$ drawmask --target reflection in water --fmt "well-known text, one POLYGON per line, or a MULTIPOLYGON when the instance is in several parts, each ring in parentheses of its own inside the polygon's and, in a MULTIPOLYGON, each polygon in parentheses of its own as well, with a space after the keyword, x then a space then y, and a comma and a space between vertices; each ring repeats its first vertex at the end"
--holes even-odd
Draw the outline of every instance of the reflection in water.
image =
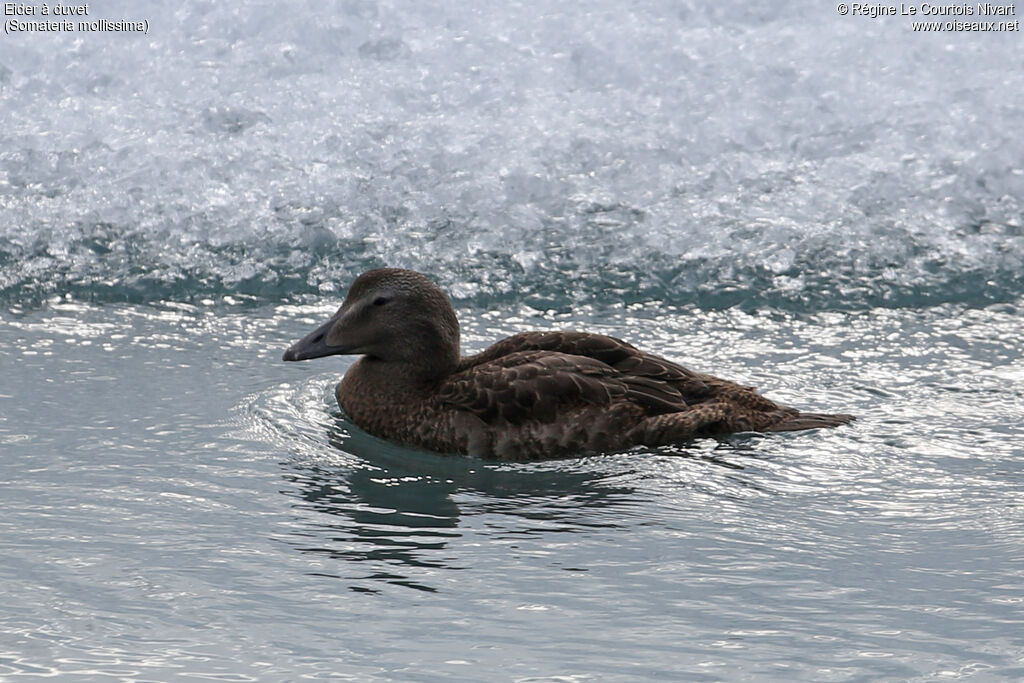
MULTIPOLYGON (((299 507, 334 516, 307 519, 308 528, 295 530, 295 534, 306 538, 297 545, 304 552, 322 554, 338 559, 370 563, 374 566, 453 568, 443 554, 447 539, 457 536, 458 510, 446 491, 452 485, 430 478, 410 478, 398 482, 390 474, 367 467, 358 467, 348 470, 307 466, 294 468, 283 477, 297 488, 283 492, 301 498, 299 507)), ((382 580, 424 590, 434 590, 401 574, 385 572, 375 572, 362 578, 382 580)))
MULTIPOLYGON (((281 493, 298 498, 297 509, 317 513, 303 516, 292 534, 302 540, 294 543, 300 551, 347 562, 368 563, 370 571, 356 577, 433 592, 429 579, 438 570, 459 569, 465 548, 452 548, 454 540, 472 535, 485 544, 556 533, 573 533, 632 524, 656 487, 649 486, 650 468, 640 464, 656 458, 666 468, 654 467, 664 484, 700 488, 709 484, 692 479, 694 460, 723 474, 744 468, 726 458, 749 449, 742 438, 663 448, 654 453, 562 460, 538 463, 504 463, 411 450, 376 438, 354 427, 343 414, 334 411, 329 422, 317 421, 318 437, 334 447, 334 458, 314 457, 287 463, 284 478, 291 485, 281 493), (682 481, 667 476, 671 463, 685 463, 691 479, 682 481)), ((330 567, 321 572, 339 578, 344 569, 339 565, 335 574, 330 567)), ((728 490, 715 489, 714 497, 730 496, 728 490)), ((352 586, 352 590, 376 592, 363 586, 352 586)))
POLYGON ((297 508, 328 514, 304 518, 302 528, 293 531, 304 540, 296 545, 304 552, 321 554, 341 560, 372 563, 374 572, 363 577, 429 591, 436 589, 410 577, 410 569, 459 569, 457 560, 447 548, 449 541, 466 533, 463 516, 514 515, 516 533, 578 532, 586 529, 618 526, 615 517, 636 502, 634 488, 623 483, 634 472, 619 461, 612 467, 593 467, 594 459, 526 465, 495 463, 459 456, 446 456, 404 448, 378 440, 352 427, 344 416, 337 413, 328 428, 327 441, 345 456, 340 464, 329 467, 308 462, 288 464, 284 479, 293 486, 281 492, 298 498, 297 508), (612 508, 619 508, 614 515, 607 512, 612 508), (389 571, 378 570, 384 564, 389 571))

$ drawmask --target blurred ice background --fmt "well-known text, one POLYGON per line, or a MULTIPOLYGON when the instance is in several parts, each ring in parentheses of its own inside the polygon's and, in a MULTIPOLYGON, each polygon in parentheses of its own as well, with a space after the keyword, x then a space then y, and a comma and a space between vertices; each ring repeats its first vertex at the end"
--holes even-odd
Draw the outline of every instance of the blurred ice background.
POLYGON ((342 290, 358 271, 384 263, 429 271, 460 300, 516 296, 541 307, 612 300, 829 309, 1011 301, 1024 291, 1024 71, 1019 34, 914 34, 905 18, 839 17, 831 3, 678 1, 449 3, 359 0, 229 3, 198 0, 146 5, 111 0, 90 4, 90 19, 150 19, 150 34, 17 34, 0 38, 0 299, 25 302, 64 292, 99 301, 200 298, 230 291, 264 300, 342 290))

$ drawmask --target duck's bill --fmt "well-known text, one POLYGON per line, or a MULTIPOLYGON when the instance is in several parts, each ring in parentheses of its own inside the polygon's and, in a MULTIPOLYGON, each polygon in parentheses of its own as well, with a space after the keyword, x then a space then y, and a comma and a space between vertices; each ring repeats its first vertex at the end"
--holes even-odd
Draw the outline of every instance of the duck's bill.
POLYGON ((327 341, 331 329, 336 321, 334 317, 325 323, 287 349, 283 356, 283 361, 298 361, 312 359, 331 355, 349 353, 345 347, 328 345, 327 341))

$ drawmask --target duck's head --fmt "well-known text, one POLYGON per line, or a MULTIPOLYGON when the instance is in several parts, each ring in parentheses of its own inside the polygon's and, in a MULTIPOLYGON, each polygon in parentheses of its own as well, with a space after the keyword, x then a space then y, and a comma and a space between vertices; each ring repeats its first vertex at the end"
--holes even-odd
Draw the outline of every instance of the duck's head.
POLYGON ((286 361, 298 361, 338 354, 360 354, 380 361, 406 363, 425 371, 446 374, 452 371, 459 361, 459 325, 448 298, 440 288, 420 273, 404 269, 382 268, 363 273, 353 283, 341 307, 329 320, 289 348, 282 358, 286 361))

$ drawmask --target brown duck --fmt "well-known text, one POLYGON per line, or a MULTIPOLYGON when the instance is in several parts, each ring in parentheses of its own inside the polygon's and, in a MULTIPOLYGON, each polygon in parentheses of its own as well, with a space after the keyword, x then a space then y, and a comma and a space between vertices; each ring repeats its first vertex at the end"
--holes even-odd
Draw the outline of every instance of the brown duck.
POLYGON ((854 419, 851 415, 806 413, 776 403, 758 394, 753 388, 692 371, 612 337, 582 332, 524 332, 500 341, 478 354, 461 358, 459 323, 445 293, 421 273, 384 267, 359 275, 335 316, 284 352, 284 361, 297 361, 337 354, 363 355, 348 371, 335 391, 340 406, 359 427, 379 438, 434 451, 513 460, 527 460, 677 443, 699 436, 744 431, 787 431, 839 426, 854 419))

